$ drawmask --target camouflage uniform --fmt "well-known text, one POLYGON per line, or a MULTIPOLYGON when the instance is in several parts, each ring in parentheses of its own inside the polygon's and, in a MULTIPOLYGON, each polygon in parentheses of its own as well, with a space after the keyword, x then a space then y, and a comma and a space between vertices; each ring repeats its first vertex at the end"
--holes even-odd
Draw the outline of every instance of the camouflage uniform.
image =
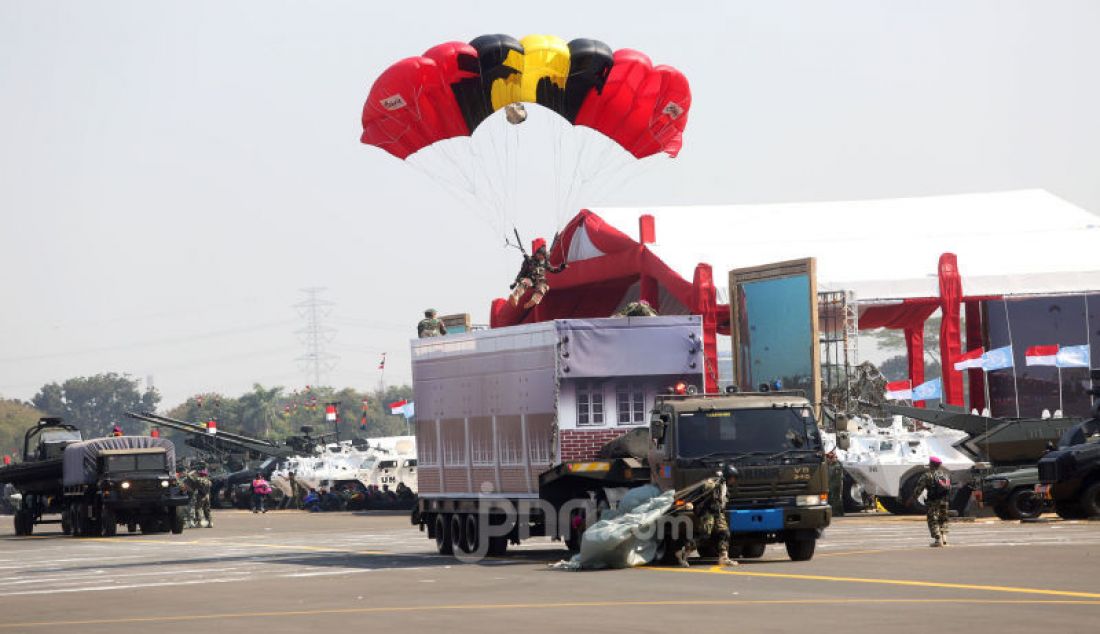
POLYGON ((194 517, 195 488, 193 481, 194 475, 186 472, 178 472, 177 479, 180 491, 188 496, 188 504, 181 510, 184 514, 184 528, 195 528, 194 517))
POLYGON ((657 311, 645 300, 632 302, 616 313, 616 316, 625 317, 645 317, 658 316, 657 311))
POLYGON ((203 526, 202 520, 205 516, 206 527, 212 527, 211 512, 211 497, 212 483, 208 476, 198 475, 192 479, 194 490, 194 511, 193 520, 196 527, 203 526))
POLYGON ((934 541, 933 545, 947 545, 948 522, 949 492, 944 492, 933 498, 933 492, 935 488, 933 482, 941 467, 929 468, 920 476, 912 493, 912 498, 916 499, 922 492, 929 491, 926 500, 927 513, 926 518, 929 531, 934 541))
POLYGON ((844 485, 844 472, 843 467, 836 457, 835 453, 830 452, 827 458, 827 463, 829 482, 829 501, 833 511, 833 516, 844 516, 844 511, 843 491, 844 485))
POLYGON ((445 324, 433 315, 426 317, 418 322, 417 330, 419 338, 435 337, 447 334, 445 324))
POLYGON ((536 305, 549 290, 549 286, 546 278, 548 273, 559 273, 567 267, 564 263, 559 267, 554 267, 550 265, 546 252, 544 248, 537 250, 533 256, 524 255, 524 260, 512 288, 514 289, 510 297, 510 301, 513 305, 517 305, 520 298, 528 289, 534 289, 534 294, 525 308, 536 305), (541 254, 541 258, 537 257, 541 254))

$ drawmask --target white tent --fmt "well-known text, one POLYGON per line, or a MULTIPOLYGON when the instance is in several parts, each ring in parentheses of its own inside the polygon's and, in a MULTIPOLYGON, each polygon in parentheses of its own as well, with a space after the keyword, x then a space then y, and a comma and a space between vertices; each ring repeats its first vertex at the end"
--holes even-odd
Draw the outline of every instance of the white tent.
POLYGON ((1013 191, 945 196, 857 201, 642 208, 596 208, 591 210, 622 232, 636 237, 639 215, 650 214, 655 217, 656 241, 651 250, 683 277, 690 280, 697 263, 711 264, 720 290, 726 273, 732 269, 807 257, 816 257, 819 290, 850 290, 861 303, 938 295, 937 265, 940 253, 956 253, 965 296, 1045 294, 1100 290, 1100 218, 1044 190, 1013 191))

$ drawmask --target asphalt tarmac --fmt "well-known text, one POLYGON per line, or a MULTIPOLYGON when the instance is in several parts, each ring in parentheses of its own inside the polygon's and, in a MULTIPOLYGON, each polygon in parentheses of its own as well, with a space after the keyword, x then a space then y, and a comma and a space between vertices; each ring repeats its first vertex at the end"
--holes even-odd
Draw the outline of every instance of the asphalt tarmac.
POLYGON ((644 568, 617 571, 563 572, 547 567, 567 555, 561 545, 540 539, 509 550, 508 556, 468 565, 435 554, 434 546, 400 514, 314 514, 286 511, 258 515, 237 511, 216 512, 214 528, 189 530, 180 536, 125 534, 112 538, 74 538, 44 531, 27 538, 13 536, 10 517, 0 518, 0 632, 333 632, 337 631, 444 632, 766 632, 819 631, 870 632, 1096 632, 1100 626, 1100 522, 1003 522, 996 520, 953 523, 950 548, 932 549, 922 517, 868 516, 838 518, 827 531, 812 562, 790 562, 782 546, 769 546, 763 558, 723 570, 704 560, 688 569, 644 568))

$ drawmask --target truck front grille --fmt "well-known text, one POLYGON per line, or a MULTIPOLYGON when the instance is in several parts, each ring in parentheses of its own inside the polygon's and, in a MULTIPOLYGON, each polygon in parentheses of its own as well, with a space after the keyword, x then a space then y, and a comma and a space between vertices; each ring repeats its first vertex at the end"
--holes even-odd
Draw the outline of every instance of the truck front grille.
POLYGON ((733 494, 736 497, 762 497, 795 496, 800 494, 806 490, 808 482, 802 481, 798 482, 766 483, 755 484, 753 483, 738 484, 733 494))

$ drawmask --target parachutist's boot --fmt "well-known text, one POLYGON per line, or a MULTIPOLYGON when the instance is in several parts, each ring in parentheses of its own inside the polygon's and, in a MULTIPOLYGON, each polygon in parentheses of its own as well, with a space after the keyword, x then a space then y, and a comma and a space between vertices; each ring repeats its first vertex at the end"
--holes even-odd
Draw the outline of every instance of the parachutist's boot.
POLYGON ((727 550, 720 550, 718 558, 718 565, 724 567, 736 566, 739 565, 739 562, 730 559, 727 550))

